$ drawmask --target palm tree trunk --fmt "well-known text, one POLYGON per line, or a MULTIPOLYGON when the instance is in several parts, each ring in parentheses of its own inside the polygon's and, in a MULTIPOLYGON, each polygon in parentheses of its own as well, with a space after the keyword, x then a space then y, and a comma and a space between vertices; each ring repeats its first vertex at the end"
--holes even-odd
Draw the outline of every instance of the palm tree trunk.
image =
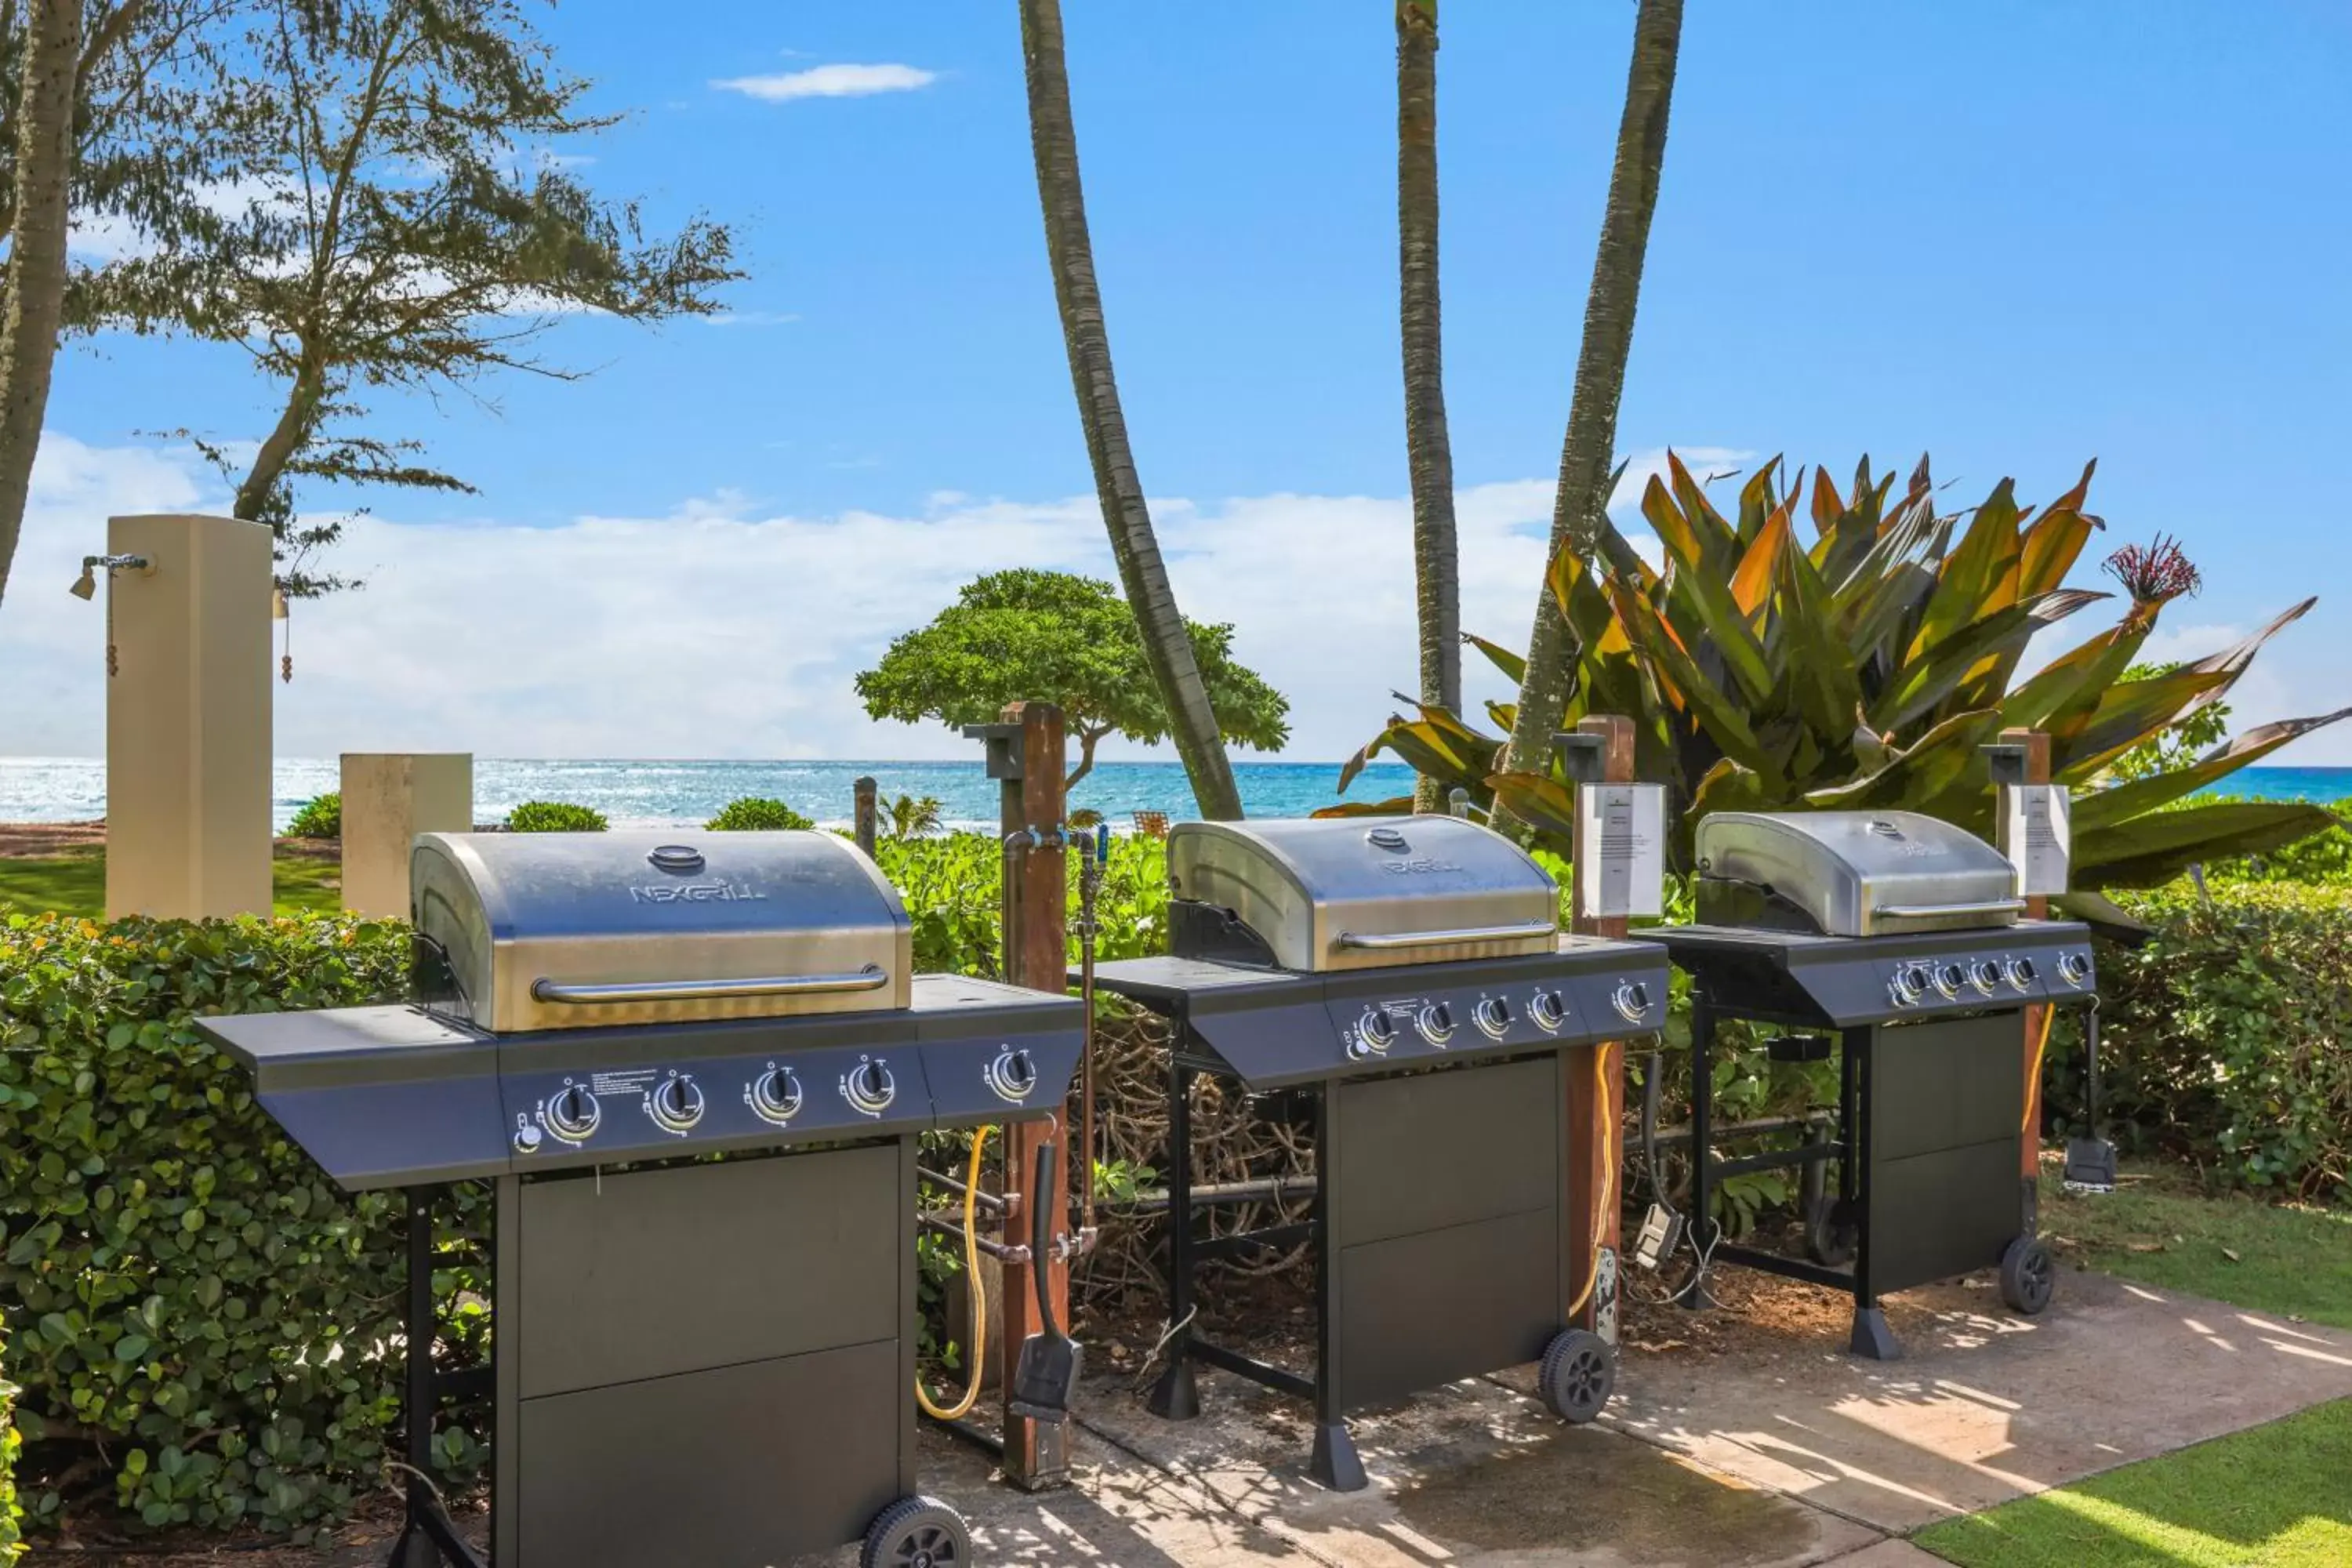
POLYGON ((0 330, 0 596, 4 596, 21 529, 48 396, 67 281, 67 248, 76 103, 82 43, 81 0, 31 0, 17 127, 15 223, 11 231, 6 314, 0 330))
MULTIPOLYGON (((1550 542, 1553 554, 1569 548, 1590 556, 1607 504, 1619 407, 1630 351, 1649 230, 1659 191, 1684 9, 1683 0, 1640 0, 1626 94, 1583 331, 1559 471, 1550 542)), ((1548 588, 1539 590, 1516 721, 1503 766, 1508 771, 1545 771, 1552 735, 1564 710, 1570 679, 1571 638, 1548 588)), ((1497 805, 1496 825, 1509 826, 1510 815, 1497 805)))
POLYGON ((1162 562, 1124 424, 1091 252, 1069 96, 1059 0, 1019 0, 1033 150, 1055 292, 1079 412, 1107 529, 1125 593, 1139 623, 1148 664, 1171 716, 1171 733, 1202 812, 1210 820, 1238 820, 1243 812, 1228 756, 1162 562))
MULTIPOLYGON (((1400 310, 1407 446, 1412 504, 1420 659, 1420 697, 1423 702, 1458 712, 1462 704, 1459 581, 1450 441, 1444 395, 1439 259, 1439 204, 1436 135, 1437 0, 1397 0, 1398 199, 1400 253, 1400 310)), ((1415 807, 1423 812, 1444 810, 1444 785, 1426 774, 1416 781, 1415 807)))

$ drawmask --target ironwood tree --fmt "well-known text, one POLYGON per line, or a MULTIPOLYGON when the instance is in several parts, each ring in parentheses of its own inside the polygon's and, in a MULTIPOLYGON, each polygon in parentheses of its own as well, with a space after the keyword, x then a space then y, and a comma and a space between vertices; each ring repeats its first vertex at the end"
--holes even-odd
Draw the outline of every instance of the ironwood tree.
POLYGON ((177 301, 131 287, 120 254, 129 246, 202 247, 215 224, 204 193, 234 178, 245 92, 226 62, 224 22, 233 0, 26 0, 0 7, 0 229, 10 244, 0 298, 0 595, 5 596, 41 431, 56 353, 62 338, 111 325, 145 330, 177 317, 177 301), (80 260, 68 254, 68 235, 76 223, 103 244, 80 260))
POLYGON ((1087 451, 1120 581, 1139 626, 1146 668, 1169 712, 1169 730, 1204 817, 1239 820, 1243 813, 1212 691, 1198 664, 1162 561, 1129 441, 1115 376, 1087 219, 1069 93, 1060 0, 1019 0, 1033 153, 1059 315, 1087 451))
MULTIPOLYGON (((456 392, 487 404, 487 379, 508 371, 571 380, 583 373, 541 357, 538 340, 564 317, 588 311, 643 323, 714 311, 716 288, 735 278, 729 229, 699 216, 666 236, 649 236, 638 206, 593 191, 561 150, 617 120, 583 105, 590 83, 562 72, 518 0, 257 0, 247 42, 260 97, 244 194, 226 214, 226 266, 175 257, 152 258, 149 273, 182 292, 192 324, 243 349, 282 394, 277 416, 235 480, 234 514, 278 530, 288 593, 301 597, 342 583, 308 569, 302 558, 333 542, 340 521, 298 520, 291 493, 298 479, 470 491, 466 480, 427 462, 418 439, 387 433, 368 406, 380 395, 456 392)), ((236 448, 208 436, 203 445, 216 458, 236 448)))
MULTIPOLYGON (((1148 745, 1170 739, 1173 721, 1150 672, 1138 616, 1110 582, 1055 572, 1015 569, 985 575, 968 584, 929 625, 898 637, 875 667, 856 676, 856 689, 870 717, 914 723, 929 718, 955 726, 995 721, 1004 706, 1015 700, 1050 701, 1061 707, 1079 755, 1065 784, 1073 786, 1092 770, 1099 741, 1114 733, 1148 745)), ((1195 667, 1208 689, 1225 740, 1260 750, 1277 750, 1288 740, 1287 699, 1231 655, 1232 626, 1186 622, 1183 628, 1195 667)))

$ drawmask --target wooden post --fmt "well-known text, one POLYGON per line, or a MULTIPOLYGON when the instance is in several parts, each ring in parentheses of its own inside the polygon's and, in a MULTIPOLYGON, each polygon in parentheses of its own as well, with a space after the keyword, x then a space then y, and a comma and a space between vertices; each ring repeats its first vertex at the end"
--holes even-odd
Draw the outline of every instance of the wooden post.
MULTIPOLYGON (((2021 1140, 2021 1172, 2031 1202, 2039 1180, 2042 1075, 2037 1043, 2042 1040, 2049 1009, 2046 1005, 2032 1005, 2023 1009, 2022 1069, 2024 1076, 2024 1135, 2021 1140)), ((2051 783, 2051 747, 2048 733, 2022 728, 2003 730, 1998 738, 2001 743, 2025 747, 2024 782, 2032 785, 2051 783)), ((2048 900, 2041 896, 2027 899, 2026 918, 2038 920, 2047 917, 2048 900)))
POLYGON ((868 775, 855 780, 854 829, 856 845, 870 859, 875 856, 877 846, 877 781, 868 775))
MULTIPOLYGON (((1589 1297, 1578 1325, 1614 1336, 1615 1315, 1596 1289, 1586 1289, 1600 1247, 1622 1258, 1622 1194, 1617 1177, 1622 1163, 1621 1147, 1624 1097, 1622 1044, 1606 1041, 1592 1048, 1600 1057, 1599 1066, 1572 1056, 1567 1089, 1567 1110, 1572 1146, 1584 1151, 1571 1164, 1568 1184, 1570 1213, 1583 1217, 1576 1231, 1585 1238, 1572 1260, 1572 1294, 1589 1297)), ((1634 731, 1631 721, 1619 715, 1585 718, 1577 727, 1578 735, 1599 737, 1601 743, 1601 784, 1634 783, 1634 731)), ((1588 911, 1575 895, 1571 880, 1571 928, 1576 934, 1623 939, 1630 924, 1623 917, 1601 918, 1588 911)), ((1587 849, 1580 814, 1571 853, 1580 868, 1587 849)))
MULTIPOLYGON (((1059 994, 1067 990, 1066 896, 1067 858, 1059 835, 1064 826, 1065 732, 1063 712, 1051 704, 1016 702, 1003 709, 1004 751, 991 760, 1001 779, 1001 828, 1006 836, 1034 828, 1050 836, 1046 847, 1020 846, 1007 851, 1003 858, 1003 933, 1005 979, 1012 984, 1059 994)), ((1007 1240, 1025 1243, 1034 1203, 1051 1205, 1056 1235, 1069 1233, 1068 1205, 1072 1141, 1059 1119, 1009 1123, 1003 1136, 1007 1240), (1060 1142, 1059 1184, 1051 1192, 1034 1192, 1036 1151, 1050 1139, 1060 1142)), ((1067 1260, 1057 1258, 1003 1268, 1000 1388, 1011 1391, 1023 1342, 1041 1331, 1030 1268, 1046 1267, 1049 1297, 1065 1331, 1069 1326, 1067 1260)), ((1008 1409, 1003 1415, 1004 1474, 1012 1484, 1032 1491, 1067 1483, 1067 1427, 1014 1416, 1008 1409)))

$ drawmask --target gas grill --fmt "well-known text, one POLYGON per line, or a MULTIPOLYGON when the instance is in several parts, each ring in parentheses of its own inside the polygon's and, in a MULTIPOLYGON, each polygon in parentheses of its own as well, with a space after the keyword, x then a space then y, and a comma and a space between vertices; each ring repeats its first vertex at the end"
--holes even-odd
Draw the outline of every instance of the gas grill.
POLYGON ((868 1563, 970 1563, 961 1521, 915 1493, 916 1134, 934 1129, 1045 1117, 1062 1105, 1081 1047, 1078 1002, 983 981, 910 973, 910 923, 894 889, 854 847, 828 833, 423 835, 412 854, 418 1005, 211 1018, 202 1027, 253 1072, 259 1104, 345 1189, 409 1189, 407 1458, 419 1473, 395 1568, 477 1564, 423 1483, 436 1401, 429 1194, 443 1184, 480 1179, 495 1184, 493 1559, 501 1568, 640 1568, 657 1563, 747 1568, 866 1537, 868 1563))
POLYGON ((1592 1241, 1566 1201, 1571 1160, 1593 1152, 1567 1115, 1570 1075, 1597 1070, 1590 1046, 1662 1028, 1667 994, 1664 953, 1651 944, 1560 936, 1556 885, 1508 840, 1462 819, 1420 816, 1370 825, 1349 819, 1181 825, 1170 834, 1171 954, 1100 965, 1096 983, 1171 1020, 1168 1368, 1150 1396, 1153 1413, 1178 1420, 1198 1414, 1194 1363, 1223 1369, 1315 1405, 1312 1476, 1335 1490, 1366 1484, 1345 1420, 1348 1412, 1477 1373, 1539 1359, 1548 1398, 1564 1417, 1591 1420, 1613 1382, 1614 1256, 1587 1254, 1592 1241), (1196 1215, 1221 1195, 1193 1190, 1190 1090, 1202 1074, 1238 1085, 1265 1114, 1311 1121, 1317 1169, 1309 1219, 1211 1238, 1194 1236, 1196 1215), (1195 1268, 1217 1258, 1305 1241, 1316 1258, 1318 1339, 1312 1375, 1268 1365, 1195 1332, 1195 1268), (1584 1305, 1573 1281, 1590 1264, 1601 1335, 1569 1327, 1584 1305))
POLYGON ((1879 1360, 1900 1355, 1878 1303, 1881 1294, 1999 1264, 2007 1303, 2028 1315, 2046 1306, 2056 1279, 2049 1252, 2035 1237, 2035 1186, 2027 1154, 2024 1032, 2030 1006, 2096 1005, 2095 973, 2088 929, 2079 923, 2025 920, 2014 868, 1994 847, 1940 820, 1905 812, 1720 813, 1702 819, 1696 834, 1697 924, 1652 931, 1693 980, 1692 1225, 1707 1226, 1714 1187, 1730 1174, 1835 1161, 1839 1191, 1815 1199, 1806 1218, 1804 1259, 1727 1242, 1696 1247, 1701 1263, 1684 1290, 1686 1305, 1705 1305, 1707 1264, 1730 1261, 1851 1291, 1855 1304, 1852 1351, 1879 1360), (1715 1157, 1711 1066, 1722 1021, 1746 1020, 1800 1030, 1767 1040, 1772 1058, 1796 1062, 1840 1058, 1842 1085, 1831 1139, 1726 1161, 1715 1157))

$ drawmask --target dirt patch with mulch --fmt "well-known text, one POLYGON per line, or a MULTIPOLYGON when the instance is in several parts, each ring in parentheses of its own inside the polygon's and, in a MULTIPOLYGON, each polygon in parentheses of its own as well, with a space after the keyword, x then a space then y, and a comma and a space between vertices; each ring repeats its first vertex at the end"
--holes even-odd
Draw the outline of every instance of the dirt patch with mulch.
MULTIPOLYGON (((102 850, 106 843, 106 824, 103 818, 85 821, 53 823, 0 823, 0 859, 47 859, 102 850)), ((340 859, 341 847, 338 839, 279 837, 273 841, 277 856, 331 861, 340 859)))
POLYGON ((51 858, 83 851, 102 848, 105 842, 105 822, 101 820, 56 823, 0 823, 0 858, 51 858))

